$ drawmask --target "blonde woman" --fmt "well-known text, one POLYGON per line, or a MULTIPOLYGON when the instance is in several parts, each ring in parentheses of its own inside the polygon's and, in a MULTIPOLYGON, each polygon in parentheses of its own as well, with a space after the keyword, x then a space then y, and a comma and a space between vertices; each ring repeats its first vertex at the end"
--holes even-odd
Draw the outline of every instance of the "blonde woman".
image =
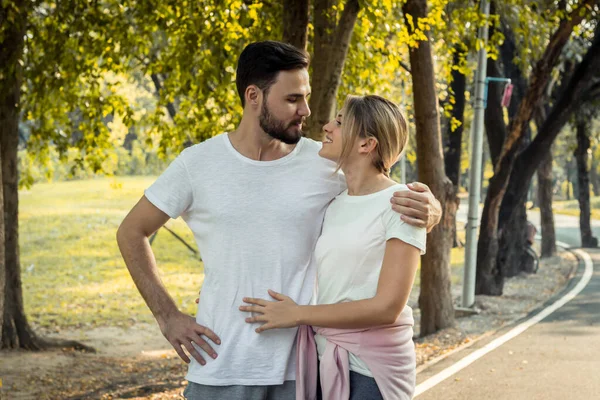
POLYGON ((415 384, 415 359, 412 310, 407 303, 421 254, 425 253, 426 231, 403 222, 389 206, 390 196, 396 191, 408 189, 389 178, 389 170, 403 152, 408 139, 407 121, 397 105, 381 97, 372 96, 349 96, 336 118, 324 126, 325 138, 320 155, 335 162, 344 173, 348 189, 335 198, 326 211, 322 231, 314 253, 317 264, 317 290, 311 306, 301 306, 285 295, 269 291, 275 302, 246 297, 240 310, 254 313, 246 322, 263 324, 255 330, 259 333, 272 329, 300 326, 297 342, 298 357, 296 386, 298 399, 313 399, 317 397, 329 400, 342 399, 411 399, 415 384), (317 353, 320 379, 317 384, 317 353))

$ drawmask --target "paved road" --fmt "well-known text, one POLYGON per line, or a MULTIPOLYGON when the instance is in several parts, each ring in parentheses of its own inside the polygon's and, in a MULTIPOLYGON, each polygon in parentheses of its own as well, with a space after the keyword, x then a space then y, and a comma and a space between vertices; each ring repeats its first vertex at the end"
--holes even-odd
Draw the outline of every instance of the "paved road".
MULTIPOLYGON (((556 240, 563 242, 575 247, 580 247, 581 245, 579 226, 579 221, 578 217, 565 215, 555 214, 556 240)), ((465 224, 466 224, 468 212, 468 200, 464 199, 461 203, 457 215, 457 220, 465 224)), ((541 233, 539 212, 528 210, 528 218, 538 229, 538 233, 541 233)), ((595 236, 600 238, 600 220, 592 220, 592 229, 595 236)), ((480 205, 479 211, 481 214, 482 208, 480 205)))
MULTIPOLYGON (((600 250, 587 250, 595 265, 591 279, 585 288, 571 301, 528 330, 477 360, 454 375, 418 396, 416 400, 460 400, 475 399, 479 400, 562 399, 600 399, 600 250)), ((446 359, 419 374, 417 384, 421 383, 505 333, 508 328, 491 338, 478 342, 473 346, 446 359)), ((577 217, 556 216, 557 238, 574 246, 580 245, 577 217)), ((584 273, 583 265, 570 285, 575 286, 584 273)), ((600 221, 595 221, 594 228, 596 235, 600 236, 600 221)), ((529 218, 535 223, 539 223, 539 216, 531 212, 529 218)))

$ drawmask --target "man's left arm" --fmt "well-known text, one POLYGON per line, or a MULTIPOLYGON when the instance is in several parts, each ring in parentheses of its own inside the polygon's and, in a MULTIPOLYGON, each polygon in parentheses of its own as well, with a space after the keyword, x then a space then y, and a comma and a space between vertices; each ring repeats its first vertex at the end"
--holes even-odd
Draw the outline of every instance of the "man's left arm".
POLYGON ((391 199, 392 209, 400 214, 402 220, 411 225, 427 229, 428 234, 440 221, 442 214, 441 204, 435 197, 427 185, 419 182, 416 182, 406 185, 411 190, 395 192, 391 199))

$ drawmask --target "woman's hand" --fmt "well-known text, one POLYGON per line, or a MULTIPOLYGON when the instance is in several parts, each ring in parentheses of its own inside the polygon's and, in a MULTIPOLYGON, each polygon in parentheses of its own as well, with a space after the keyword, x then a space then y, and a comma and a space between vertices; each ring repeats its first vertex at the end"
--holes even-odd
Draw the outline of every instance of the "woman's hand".
POLYGON ((242 300, 251 306, 240 306, 240 311, 251 312, 261 314, 244 319, 248 323, 264 322, 265 323, 255 330, 258 333, 272 329, 297 327, 299 325, 298 321, 299 307, 291 298, 282 294, 269 290, 268 294, 277 301, 267 301, 262 299, 250 298, 245 298, 242 300))

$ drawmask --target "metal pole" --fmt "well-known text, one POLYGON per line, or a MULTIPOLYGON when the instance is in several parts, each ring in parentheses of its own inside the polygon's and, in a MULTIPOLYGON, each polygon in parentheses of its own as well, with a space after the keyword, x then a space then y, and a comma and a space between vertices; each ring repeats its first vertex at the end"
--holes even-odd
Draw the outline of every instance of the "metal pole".
MULTIPOLYGON (((488 23, 479 28, 478 39, 483 43, 478 53, 478 66, 475 81, 474 121, 472 125, 471 140, 471 155, 469 175, 469 198, 468 221, 466 235, 465 262, 463 284, 462 307, 468 308, 473 306, 475 298, 475 287, 477 252, 477 235, 480 222, 479 217, 480 186, 482 165, 482 154, 484 119, 484 100, 485 80, 487 73, 487 55, 485 47, 488 39, 488 23)), ((488 0, 481 0, 480 12, 488 19, 490 6, 488 0)))

